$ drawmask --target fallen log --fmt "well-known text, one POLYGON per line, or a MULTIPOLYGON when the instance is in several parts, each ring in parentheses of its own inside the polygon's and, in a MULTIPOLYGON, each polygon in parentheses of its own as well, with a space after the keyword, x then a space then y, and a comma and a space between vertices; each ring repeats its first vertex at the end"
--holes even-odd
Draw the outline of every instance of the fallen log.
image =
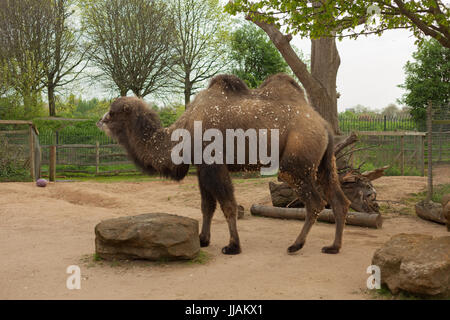
POLYGON ((415 205, 415 209, 417 216, 418 216, 423 219, 441 224, 446 224, 446 218, 444 215, 443 208, 441 204, 432 202, 421 201, 415 205))
MULTIPOLYGON (((273 207, 254 204, 251 208, 250 211, 252 215, 265 217, 285 219, 305 220, 306 216, 306 208, 287 208, 273 207)), ((382 218, 380 214, 372 214, 356 212, 348 212, 346 219, 346 224, 351 225, 371 228, 380 229, 382 226, 382 218)), ((324 209, 318 216, 317 220, 322 222, 335 223, 333 211, 329 209, 324 209)))

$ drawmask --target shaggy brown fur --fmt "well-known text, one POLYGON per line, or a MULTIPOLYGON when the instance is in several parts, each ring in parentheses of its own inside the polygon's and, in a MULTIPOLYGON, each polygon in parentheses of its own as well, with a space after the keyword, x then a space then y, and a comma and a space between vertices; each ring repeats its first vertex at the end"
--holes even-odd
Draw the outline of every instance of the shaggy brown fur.
MULTIPOLYGON (((109 111, 97 125, 104 130, 126 148, 132 160, 147 173, 157 171, 176 180, 182 179, 187 173, 189 165, 173 165, 170 155, 172 149, 178 142, 171 142, 171 135, 174 130, 180 128, 187 129, 193 138, 194 121, 202 121, 203 132, 211 127, 220 130, 225 137, 226 129, 269 129, 279 129, 279 152, 280 156, 279 177, 290 185, 305 203, 308 213, 302 231, 292 246, 287 249, 291 253, 298 251, 304 244, 309 231, 327 201, 332 207, 336 218, 336 234, 334 244, 321 250, 326 253, 338 253, 341 247, 343 230, 349 203, 340 187, 337 176, 333 151, 333 136, 326 121, 308 105, 303 91, 292 78, 284 74, 278 74, 268 78, 258 89, 250 90, 239 78, 229 75, 220 75, 213 78, 208 88, 200 92, 180 119, 168 128, 162 128, 156 113, 148 108, 142 100, 135 98, 122 97, 113 102, 109 111)), ((230 233, 230 244, 221 250, 226 254, 238 254, 241 250, 236 223, 237 207, 229 171, 250 170, 258 170, 262 165, 221 165, 217 164, 211 165, 202 164, 197 166, 198 177, 202 203, 203 222, 200 240, 202 246, 209 246, 211 221, 218 201, 227 220, 230 233)))

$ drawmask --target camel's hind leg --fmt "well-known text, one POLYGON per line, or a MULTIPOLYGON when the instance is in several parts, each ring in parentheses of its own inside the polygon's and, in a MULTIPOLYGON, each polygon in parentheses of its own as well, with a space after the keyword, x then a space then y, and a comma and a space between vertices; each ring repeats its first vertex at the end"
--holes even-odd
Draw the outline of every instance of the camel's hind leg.
POLYGON ((330 160, 330 167, 333 170, 328 170, 320 168, 319 177, 319 181, 328 204, 332 207, 336 226, 335 238, 333 244, 322 248, 322 253, 334 254, 338 253, 342 246, 343 231, 344 229, 346 216, 349 208, 350 202, 346 197, 341 188, 335 168, 334 154, 330 160))
POLYGON ((298 175, 294 176, 292 174, 285 172, 280 172, 279 177, 284 181, 288 183, 296 192, 299 196, 301 200, 305 202, 306 210, 307 212, 305 222, 301 231, 301 232, 293 244, 288 249, 288 253, 293 253, 301 249, 304 245, 308 234, 316 220, 319 213, 324 209, 325 203, 322 198, 316 187, 316 183, 313 172, 309 172, 303 176, 298 175))
MULTIPOLYGON (((219 202, 228 224, 230 235, 230 243, 222 249, 222 253, 227 254, 239 254, 241 250, 239 237, 237 229, 237 204, 234 196, 234 192, 231 179, 228 170, 225 165, 206 165, 198 167, 198 173, 200 188, 205 190, 219 202)), ((207 220, 208 225, 205 224, 204 226, 205 236, 208 230, 209 232, 210 221, 207 220)), ((203 206, 203 199, 202 201, 202 208, 203 206)))
POLYGON ((336 168, 336 162, 334 154, 333 142, 333 138, 330 132, 329 137, 329 142, 327 150, 325 153, 318 170, 318 181, 322 189, 324 195, 329 205, 332 207, 336 226, 335 239, 332 245, 322 248, 322 253, 334 254, 338 253, 342 246, 343 231, 344 229, 346 216, 349 208, 350 202, 346 197, 341 188, 336 168))
POLYGON ((335 219, 336 229, 334 242, 331 246, 327 246, 322 248, 322 253, 334 254, 339 253, 342 246, 343 231, 344 229, 346 216, 348 209, 348 201, 340 188, 339 184, 335 185, 327 185, 328 191, 325 192, 327 193, 326 197, 333 210, 334 215, 335 219))

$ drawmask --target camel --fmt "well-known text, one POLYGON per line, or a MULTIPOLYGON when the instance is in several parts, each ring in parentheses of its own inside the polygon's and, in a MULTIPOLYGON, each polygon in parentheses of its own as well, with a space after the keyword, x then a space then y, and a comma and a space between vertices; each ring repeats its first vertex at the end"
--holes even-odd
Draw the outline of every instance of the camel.
MULTIPOLYGON (((133 97, 120 97, 111 104, 109 111, 98 121, 97 125, 126 149, 131 159, 143 172, 151 174, 158 172, 163 176, 179 181, 185 177, 190 165, 185 163, 176 164, 172 161, 171 150, 178 143, 171 140, 172 133, 179 128, 194 133, 194 121, 202 121, 202 131, 213 128, 225 133, 227 129, 279 129, 279 179, 289 184, 304 202, 307 210, 307 216, 301 232, 293 244, 287 250, 290 255, 304 247, 307 236, 318 215, 324 208, 327 203, 332 207, 336 222, 335 238, 333 244, 323 248, 322 253, 337 254, 341 248, 346 214, 350 203, 342 191, 338 180, 333 149, 333 135, 329 125, 307 102, 303 89, 287 74, 277 74, 269 77, 258 89, 249 89, 241 79, 232 75, 219 75, 212 78, 208 87, 197 94, 185 112, 174 124, 167 128, 162 127, 156 112, 148 107, 143 100, 133 97)), ((255 164, 235 164, 195 164, 196 168, 201 196, 202 226, 199 238, 201 246, 206 248, 210 243, 210 230, 212 218, 218 201, 228 224, 230 236, 229 244, 222 249, 223 254, 241 254, 241 247, 237 227, 237 207, 230 172, 246 170, 256 170, 264 166, 259 162, 255 164)), ((247 145, 246 153, 247 159, 249 150, 247 145)))

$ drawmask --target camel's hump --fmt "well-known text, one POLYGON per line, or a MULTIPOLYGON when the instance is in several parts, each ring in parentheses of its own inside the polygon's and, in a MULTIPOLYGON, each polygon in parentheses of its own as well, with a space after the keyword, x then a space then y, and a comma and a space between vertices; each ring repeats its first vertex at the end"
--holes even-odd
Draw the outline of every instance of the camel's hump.
POLYGON ((208 89, 220 90, 226 93, 249 93, 249 89, 245 83, 241 79, 234 75, 222 74, 223 75, 218 75, 211 79, 208 89))

